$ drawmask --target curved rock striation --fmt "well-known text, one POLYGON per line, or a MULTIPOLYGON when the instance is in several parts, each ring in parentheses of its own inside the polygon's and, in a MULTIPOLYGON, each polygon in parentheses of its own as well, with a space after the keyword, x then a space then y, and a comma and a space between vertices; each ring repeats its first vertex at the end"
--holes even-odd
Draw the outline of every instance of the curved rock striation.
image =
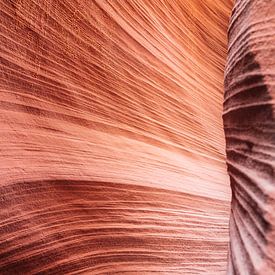
POLYGON ((222 120, 223 72, 226 56, 226 34, 233 1, 129 0, 125 1, 89 0, 0 0, 0 145, 0 274, 74 274, 79 273, 102 274, 146 274, 155 272, 167 274, 220 274, 226 272, 228 243, 228 227, 231 195, 225 160, 225 144, 222 120))
POLYGON ((275 220, 275 191, 275 179, 274 175, 275 161, 275 121, 274 117, 275 83, 275 1, 247 1, 237 1, 234 8, 229 28, 229 44, 228 59, 225 74, 224 124, 226 140, 227 161, 232 190, 232 201, 230 225, 230 254, 228 274, 275 274, 275 268, 275 236, 274 232, 275 220))

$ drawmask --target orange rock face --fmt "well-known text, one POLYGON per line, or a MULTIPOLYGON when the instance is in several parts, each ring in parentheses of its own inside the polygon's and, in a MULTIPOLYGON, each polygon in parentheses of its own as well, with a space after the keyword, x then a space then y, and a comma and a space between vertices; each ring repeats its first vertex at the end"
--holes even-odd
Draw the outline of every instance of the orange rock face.
POLYGON ((223 76, 227 44, 226 34, 233 1, 193 0, 188 1, 154 0, 104 1, 57 1, 7 1, 1 0, 0 49, 1 63, 0 140, 1 144, 0 163, 0 274, 28 273, 69 274, 81 273, 100 274, 126 273, 131 274, 145 274, 153 272, 172 274, 224 273, 227 267, 228 229, 231 193, 225 162, 225 145, 222 120, 223 76))

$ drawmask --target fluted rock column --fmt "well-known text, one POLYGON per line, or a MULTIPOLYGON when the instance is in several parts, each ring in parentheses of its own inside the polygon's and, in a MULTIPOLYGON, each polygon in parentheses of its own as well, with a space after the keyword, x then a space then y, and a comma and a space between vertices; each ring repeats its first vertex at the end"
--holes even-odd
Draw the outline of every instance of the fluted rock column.
POLYGON ((234 7, 229 28, 229 44, 227 65, 225 71, 225 93, 223 118, 225 131, 228 169, 231 181, 232 193, 232 204, 230 224, 230 246, 228 270, 228 274, 275 274, 275 264, 274 230, 275 222, 275 185, 274 174, 275 152, 275 122, 274 117, 275 79, 275 1, 238 0, 234 7))

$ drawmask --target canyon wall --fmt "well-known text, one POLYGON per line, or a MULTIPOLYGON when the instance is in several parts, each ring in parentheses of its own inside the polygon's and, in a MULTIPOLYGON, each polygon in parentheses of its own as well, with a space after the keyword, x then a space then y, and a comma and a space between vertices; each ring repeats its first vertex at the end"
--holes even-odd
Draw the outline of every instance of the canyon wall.
MULTIPOLYGON (((193 0, 188 1, 126 0, 53 1, 47 0, 0 0, 0 74, 0 140, 1 144, 0 163, 0 274, 28 273, 71 274, 79 273, 104 274, 122 273, 141 274, 156 272, 168 274, 224 274, 227 268, 228 232, 231 192, 226 164, 222 112, 224 68, 227 49, 227 32, 233 1, 193 0)), ((249 45, 251 36, 264 36, 257 41, 265 41, 270 48, 272 40, 265 37, 260 23, 259 31, 239 40, 243 17, 239 15, 251 1, 238 1, 231 20, 229 57, 227 67, 224 121, 226 129, 229 171, 234 192, 230 227, 231 237, 236 236, 237 245, 231 241, 229 272, 254 270, 254 259, 247 251, 257 243, 247 237, 247 232, 252 232, 257 240, 268 243, 263 252, 258 247, 256 261, 266 262, 266 268, 270 271, 270 265, 264 258, 272 248, 272 232, 264 238, 258 237, 270 227, 258 212, 268 192, 252 179, 252 189, 247 190, 247 176, 266 175, 270 185, 268 155, 271 159, 271 142, 265 135, 273 124, 269 102, 266 120, 256 113, 231 116, 231 108, 237 108, 233 97, 229 98, 239 74, 243 72, 235 63, 240 60, 258 75, 257 84, 248 82, 237 85, 236 91, 244 89, 239 85, 263 85, 268 86, 259 101, 271 102, 272 75, 268 73, 272 65, 263 61, 264 49, 258 55, 249 45), (257 141, 259 152, 259 172, 246 164, 257 165, 251 160, 238 162, 240 151, 246 148, 256 154, 253 138, 263 137, 257 141), (264 125, 246 134, 233 129, 235 124, 254 121, 253 116, 257 116, 257 121, 264 125), (240 226, 240 215, 245 223, 252 217, 255 227, 240 226), (246 45, 250 53, 248 57, 238 50, 246 45), (231 135, 246 139, 241 146, 231 135), (246 260, 247 265, 240 267, 240 260, 246 260), (242 174, 235 171, 240 167, 246 171, 242 174), (241 198, 250 194, 249 203, 241 198), (243 184, 235 184, 235 178, 242 180, 243 184)), ((251 29, 264 14, 251 11, 251 29)), ((240 95, 239 104, 251 104, 240 95)))
POLYGON ((229 27, 228 59, 225 71, 225 81, 224 124, 226 140, 228 170, 230 175, 232 191, 232 203, 230 225, 230 243, 229 274, 275 274, 275 265, 274 261, 275 249, 274 229, 275 223, 275 204, 274 200, 275 190, 275 179, 274 175, 275 161, 275 122, 274 118, 275 78, 275 1, 239 0, 235 5, 229 27))

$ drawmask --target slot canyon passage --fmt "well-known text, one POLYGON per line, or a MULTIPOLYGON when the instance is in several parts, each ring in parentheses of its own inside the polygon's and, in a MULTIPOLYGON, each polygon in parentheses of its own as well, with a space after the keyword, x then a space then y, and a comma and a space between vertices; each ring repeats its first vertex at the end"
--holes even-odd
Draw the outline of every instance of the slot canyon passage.
POLYGON ((274 135, 275 31, 275 0, 257 0, 218 1, 208 0, 62 0, 0 0, 0 94, 0 274, 226 274, 274 274, 274 185, 275 139, 274 135))

